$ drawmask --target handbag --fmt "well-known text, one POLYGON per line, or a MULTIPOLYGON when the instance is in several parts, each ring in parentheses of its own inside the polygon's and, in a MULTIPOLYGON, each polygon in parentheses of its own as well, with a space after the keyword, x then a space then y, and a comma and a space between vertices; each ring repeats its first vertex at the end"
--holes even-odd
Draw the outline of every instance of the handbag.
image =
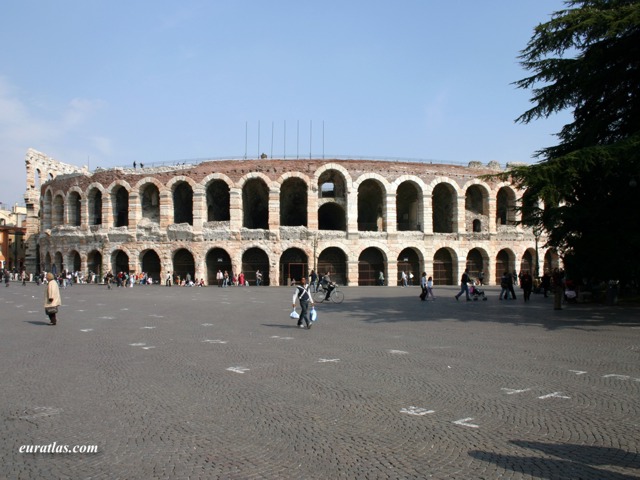
POLYGON ((317 312, 315 308, 316 307, 312 307, 310 311, 310 318, 311 322, 316 322, 317 320, 317 312))
POLYGON ((290 314, 290 318, 297 319, 299 319, 299 315, 296 311, 295 308, 295 306, 290 314))
POLYGON ((58 313, 58 308, 57 306, 53 306, 51 307, 47 307, 45 308, 45 312, 47 315, 56 314, 58 313))

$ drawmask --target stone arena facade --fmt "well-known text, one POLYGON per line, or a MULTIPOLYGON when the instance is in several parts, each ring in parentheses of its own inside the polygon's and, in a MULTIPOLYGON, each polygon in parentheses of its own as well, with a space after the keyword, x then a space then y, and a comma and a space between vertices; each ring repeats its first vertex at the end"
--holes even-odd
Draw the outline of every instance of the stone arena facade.
POLYGON ((251 285, 255 283, 255 270, 261 270, 266 285, 285 285, 314 269, 320 273, 331 272, 333 280, 343 285, 375 285, 381 271, 390 287, 397 285, 402 271, 413 272, 415 284, 423 271, 433 276, 435 285, 455 284, 466 267, 474 279, 483 270, 486 284, 495 284, 504 271, 529 270, 532 274, 557 264, 557 256, 541 247, 545 243, 519 222, 518 199, 523 194, 508 183, 482 180, 482 175, 500 172, 500 165, 472 162, 467 167, 416 162, 339 159, 300 159, 220 160, 160 167, 96 169, 92 171, 62 163, 30 148, 26 156, 27 184, 27 272, 66 270, 97 273, 100 278, 109 271, 145 272, 155 280, 164 280, 168 273, 205 280, 206 284, 215 284, 217 271, 244 272, 251 285))

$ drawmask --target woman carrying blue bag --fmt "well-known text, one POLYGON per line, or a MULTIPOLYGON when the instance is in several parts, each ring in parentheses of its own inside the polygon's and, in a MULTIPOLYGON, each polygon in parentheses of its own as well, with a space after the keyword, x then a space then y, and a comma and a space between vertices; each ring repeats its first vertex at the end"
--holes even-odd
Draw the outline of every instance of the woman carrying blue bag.
POLYGON ((314 303, 309 290, 309 285, 308 285, 305 277, 302 277, 300 281, 300 285, 297 285, 292 298, 292 305, 295 309, 296 301, 297 299, 299 301, 301 308, 301 312, 298 319, 297 325, 301 328, 305 328, 310 329, 312 324, 311 320, 309 318, 309 304, 313 305, 314 303))

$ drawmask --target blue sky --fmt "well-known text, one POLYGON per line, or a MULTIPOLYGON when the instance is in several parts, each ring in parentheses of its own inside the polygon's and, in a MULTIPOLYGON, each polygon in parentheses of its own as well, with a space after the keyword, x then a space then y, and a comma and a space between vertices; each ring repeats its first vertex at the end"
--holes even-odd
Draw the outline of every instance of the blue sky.
POLYGON ((66 163, 103 167, 227 156, 256 158, 261 152, 278 157, 312 157, 348 156, 414 158, 465 164, 470 161, 531 162, 534 151, 556 143, 554 135, 569 118, 564 114, 524 126, 513 121, 530 106, 530 92, 516 89, 512 83, 527 75, 516 58, 533 34, 534 27, 565 6, 561 0, 322 0, 185 0, 181 1, 47 0, 6 0, 0 8, 0 178, 0 203, 23 203, 25 175, 24 156, 30 147, 66 163))

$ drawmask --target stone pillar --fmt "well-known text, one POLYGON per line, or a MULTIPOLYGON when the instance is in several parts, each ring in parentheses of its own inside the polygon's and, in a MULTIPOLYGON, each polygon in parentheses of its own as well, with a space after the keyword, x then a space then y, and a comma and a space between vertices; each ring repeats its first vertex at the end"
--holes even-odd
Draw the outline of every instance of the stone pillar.
POLYGON ((81 199, 80 213, 81 217, 81 224, 80 226, 81 230, 86 231, 89 229, 89 224, 88 199, 86 196, 82 196, 81 199))
POLYGON ((318 193, 317 189, 313 185, 308 189, 307 202, 307 227, 309 231, 318 231, 318 193))
POLYGON ((497 232, 496 215, 497 217, 497 202, 495 197, 490 197, 488 200, 489 211, 488 212, 488 230, 490 234, 496 234, 497 232))
POLYGON ((173 224, 173 206, 172 195, 170 190, 162 190, 160 193, 160 203, 159 207, 160 213, 160 220, 159 218, 160 229, 165 230, 167 229, 169 225, 173 224))
POLYGON ((129 209, 128 230, 133 233, 135 233, 137 229, 137 226, 140 221, 142 216, 142 212, 140 196, 138 192, 131 192, 129 195, 129 209))
POLYGON ((270 188, 269 191, 268 208, 269 212, 268 225, 269 230, 273 232, 279 232, 280 224, 280 188, 270 188))
POLYGON ((231 187, 229 193, 230 197, 229 201, 230 217, 230 230, 233 232, 239 232, 243 225, 242 193, 242 190, 239 188, 231 187))
POLYGON ((453 233, 466 233, 466 209, 465 211, 466 196, 462 195, 456 197, 455 215, 453 229, 453 233))
POLYGON ((386 224, 386 227, 383 231, 390 233, 397 233, 397 212, 396 197, 395 193, 387 193, 385 197, 386 224))
POLYGON ((347 286, 358 286, 359 270, 359 263, 357 259, 356 260, 348 261, 347 264, 347 277, 348 279, 347 286))
POLYGON ((357 222, 358 216, 358 206, 357 191, 349 191, 347 198, 346 212, 347 218, 347 232, 352 233, 358 232, 358 226, 357 222))
POLYGON ((422 226, 422 231, 426 234, 433 235, 433 226, 432 203, 432 195, 428 195, 424 194, 422 199, 423 205, 422 226))
POLYGON ((113 205, 113 201, 112 196, 109 191, 102 192, 102 226, 108 229, 114 226, 113 205))
POLYGON ((203 224, 205 220, 206 216, 206 194, 202 187, 194 189, 193 196, 193 233, 201 233, 203 229, 203 224))

